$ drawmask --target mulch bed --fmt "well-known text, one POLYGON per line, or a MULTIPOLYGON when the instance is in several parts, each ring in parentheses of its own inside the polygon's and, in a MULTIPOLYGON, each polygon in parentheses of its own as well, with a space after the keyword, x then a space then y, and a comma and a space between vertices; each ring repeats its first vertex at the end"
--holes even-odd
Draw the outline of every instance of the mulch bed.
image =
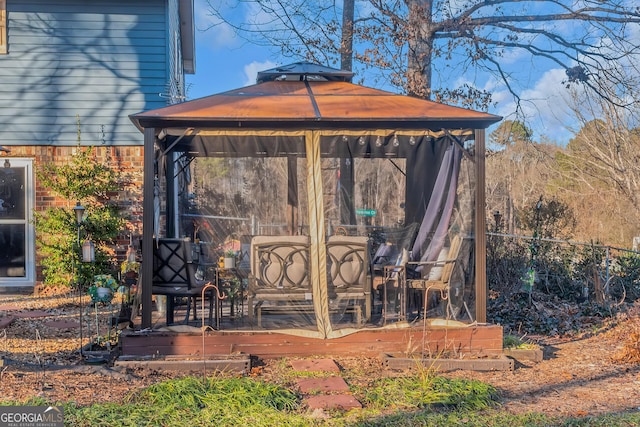
MULTIPOLYGON (((87 345, 90 333, 95 335, 96 309, 85 305, 81 308, 77 294, 0 296, 0 394, 3 400, 23 401, 35 397, 44 397, 54 402, 73 401, 81 405, 110 401, 121 402, 137 390, 151 384, 184 374, 143 369, 117 368, 101 365, 92 366, 84 364, 79 351, 81 344, 87 345), (83 316, 80 329, 80 312, 83 316)), ((515 413, 539 412, 555 415, 581 416, 614 412, 640 410, 640 331, 639 308, 631 307, 627 312, 584 333, 532 337, 543 347, 546 356, 542 362, 517 363, 514 371, 495 372, 454 371, 443 375, 477 379, 493 384, 501 393, 503 410, 515 413)), ((385 369, 380 358, 345 357, 334 359, 348 383, 366 383, 376 377, 408 374, 407 372, 385 369)), ((261 366, 252 370, 251 375, 280 382, 292 365, 275 360, 261 361, 261 366)), ((98 330, 106 334, 110 316, 117 313, 117 307, 98 306, 98 330)), ((298 365, 313 364, 313 357, 297 361, 298 365)))

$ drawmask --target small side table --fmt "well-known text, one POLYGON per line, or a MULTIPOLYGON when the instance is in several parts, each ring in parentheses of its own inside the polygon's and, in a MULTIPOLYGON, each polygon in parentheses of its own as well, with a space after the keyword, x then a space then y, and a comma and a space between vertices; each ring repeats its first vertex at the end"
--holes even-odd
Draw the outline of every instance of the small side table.
POLYGON ((386 324, 387 320, 394 318, 399 321, 406 320, 406 302, 407 298, 405 274, 405 266, 388 265, 384 266, 383 285, 383 313, 382 311, 383 324, 386 324))
MULTIPOLYGON (((221 268, 219 267, 215 269, 215 283, 221 293, 224 293, 229 300, 230 306, 229 317, 234 319, 238 311, 241 315, 244 311, 243 285, 242 278, 237 268, 221 268), (240 296, 240 300, 238 301, 238 296, 240 296), (238 302, 240 303, 240 307, 238 307, 238 302)), ((222 306, 220 306, 220 318, 222 317, 222 306)), ((219 316, 217 312, 215 316, 219 316)))
POLYGON ((133 304, 135 303, 136 297, 132 292, 132 287, 138 285, 138 281, 139 273, 133 274, 126 274, 121 278, 119 291, 123 290, 127 293, 123 295, 120 304, 120 308, 118 316, 112 316, 111 321, 112 327, 128 321, 129 327, 133 327, 133 304))

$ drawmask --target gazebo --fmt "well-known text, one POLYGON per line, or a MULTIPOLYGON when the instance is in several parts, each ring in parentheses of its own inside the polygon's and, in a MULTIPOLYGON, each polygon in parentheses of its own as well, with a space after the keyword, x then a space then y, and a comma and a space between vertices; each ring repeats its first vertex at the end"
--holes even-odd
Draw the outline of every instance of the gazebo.
POLYGON ((215 322, 208 321, 207 342, 214 349, 228 344, 240 348, 267 336, 280 343, 300 339, 322 342, 402 330, 406 341, 408 330, 424 335, 441 328, 466 330, 464 338, 486 326, 501 340, 501 328, 486 324, 485 213, 484 181, 485 130, 501 117, 352 84, 352 73, 309 63, 297 63, 260 72, 254 85, 130 116, 133 122, 144 134, 144 188, 141 287, 141 329, 153 327, 154 262, 154 253, 161 238, 186 239, 192 246, 189 262, 195 264, 197 278, 216 287, 225 299, 217 301, 215 322), (236 257, 236 267, 225 270, 218 259, 231 249, 236 257), (439 277, 448 257, 454 257, 444 280, 439 277))

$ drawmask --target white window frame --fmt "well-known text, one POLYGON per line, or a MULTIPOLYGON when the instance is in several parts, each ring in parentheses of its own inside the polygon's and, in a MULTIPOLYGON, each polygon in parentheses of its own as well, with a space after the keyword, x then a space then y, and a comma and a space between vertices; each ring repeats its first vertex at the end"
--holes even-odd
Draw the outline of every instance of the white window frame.
POLYGON ((35 281, 36 265, 35 258, 35 230, 33 218, 33 212, 35 204, 35 183, 33 165, 33 159, 29 158, 7 158, 3 156, 0 160, 0 166, 1 168, 5 160, 9 160, 11 167, 25 167, 25 219, 4 219, 0 218, 0 224, 13 224, 25 226, 25 277, 0 277, 0 288, 19 287, 35 287, 35 281))

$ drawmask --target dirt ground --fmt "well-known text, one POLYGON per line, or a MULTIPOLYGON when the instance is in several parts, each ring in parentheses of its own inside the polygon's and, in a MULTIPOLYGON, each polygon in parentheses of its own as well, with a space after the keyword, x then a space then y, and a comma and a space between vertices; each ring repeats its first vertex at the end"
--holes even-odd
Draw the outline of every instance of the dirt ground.
MULTIPOLYGON (((625 411, 640 411, 640 361, 629 357, 630 349, 637 350, 640 333, 639 309, 635 308, 611 322, 595 327, 590 331, 563 337, 535 337, 535 341, 544 349, 544 361, 537 363, 529 362, 517 363, 514 371, 487 372, 455 371, 444 375, 478 379, 494 385, 500 391, 502 408, 513 413, 539 412, 554 415, 582 416, 625 411)), ((81 405, 109 401, 120 402, 141 388, 180 374, 145 370, 117 369, 106 366, 84 364, 80 357, 79 298, 66 296, 0 296, 0 399, 23 401, 32 397, 44 397, 54 402, 74 401, 81 405)), ((381 361, 375 358, 333 358, 345 372, 350 381, 366 381, 375 376, 384 375, 397 375, 402 373, 385 371, 381 361)), ((253 373, 265 379, 280 378, 288 365, 277 360, 267 361, 253 373)), ((102 306, 98 312, 99 327, 105 328, 110 311, 102 306)), ((89 318, 95 320, 95 310, 84 307, 85 324, 89 318)), ((91 332, 85 330, 83 344, 91 332)))

